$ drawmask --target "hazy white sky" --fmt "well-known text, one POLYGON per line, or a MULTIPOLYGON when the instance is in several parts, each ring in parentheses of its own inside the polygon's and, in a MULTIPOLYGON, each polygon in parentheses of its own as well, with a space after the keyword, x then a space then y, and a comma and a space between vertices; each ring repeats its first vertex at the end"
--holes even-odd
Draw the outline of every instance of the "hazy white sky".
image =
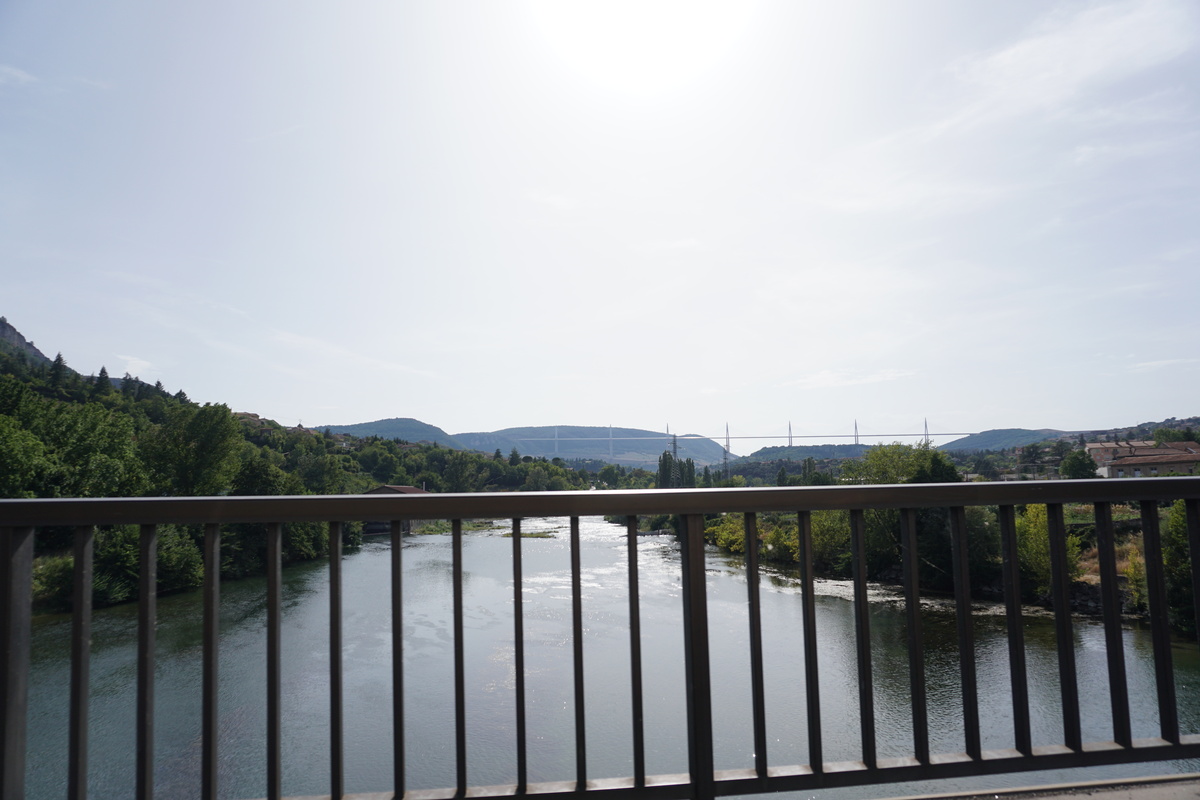
POLYGON ((85 375, 105 367, 290 424, 342 424, 395 416, 418 418, 454 433, 535 424, 615 425, 707 434, 806 434, 918 431, 974 431, 999 427, 1101 428, 1200 413, 1200 273, 1200 5, 1192 1, 1022 2, 597 3, 195 2, 12 0, 0 8, 0 313, 51 356, 58 350, 85 375))

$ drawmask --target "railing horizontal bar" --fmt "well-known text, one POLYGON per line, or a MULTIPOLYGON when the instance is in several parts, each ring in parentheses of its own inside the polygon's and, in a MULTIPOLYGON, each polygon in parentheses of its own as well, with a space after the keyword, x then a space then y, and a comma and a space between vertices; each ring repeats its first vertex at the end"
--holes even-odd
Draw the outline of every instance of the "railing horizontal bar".
MULTIPOLYGON (((862 762, 833 762, 825 764, 824 772, 815 772, 807 765, 774 766, 766 781, 767 791, 798 791, 868 785, 881 785, 914 780, 934 780, 1050 769, 1065 769, 1092 763, 1098 754, 1106 757, 1106 764, 1153 762, 1200 757, 1200 736, 1190 736, 1180 745, 1170 745, 1160 739, 1135 740, 1133 748, 1123 748, 1111 742, 1092 743, 1079 754, 1062 747, 1037 747, 1029 757, 1012 750, 984 750, 980 760, 972 760, 965 754, 947 754, 926 766, 911 758, 879 759, 878 781, 864 780, 865 766, 862 762)), ((527 793, 543 800, 580 800, 585 797, 629 797, 635 789, 631 778, 591 779, 585 789, 577 788, 574 780, 527 784, 527 793)), ((637 797, 647 800, 683 800, 692 796, 687 774, 647 775, 647 786, 636 790, 637 797)), ((761 783, 753 769, 718 771, 714 773, 715 796, 753 794, 761 783)), ((466 797, 481 800, 511 798, 517 796, 515 784, 472 787, 466 797)), ((453 800, 458 796, 454 787, 409 791, 403 800, 453 800)), ((1195 779, 1196 775, 1174 775, 1156 778, 1121 780, 1120 785, 1163 781, 1195 779)), ((392 800, 392 792, 347 795, 347 800, 392 800)))
POLYGON ((616 513, 641 515, 691 513, 751 512, 957 506, 982 506, 1035 503, 1124 502, 1135 498, 1156 501, 1200 496, 1200 477, 1183 477, 940 484, 705 489, 484 493, 472 494, 283 496, 277 497, 0 499, 0 517, 8 526, 37 525, 275 522, 381 519, 495 519, 528 516, 533 508, 538 516, 593 516, 616 513))

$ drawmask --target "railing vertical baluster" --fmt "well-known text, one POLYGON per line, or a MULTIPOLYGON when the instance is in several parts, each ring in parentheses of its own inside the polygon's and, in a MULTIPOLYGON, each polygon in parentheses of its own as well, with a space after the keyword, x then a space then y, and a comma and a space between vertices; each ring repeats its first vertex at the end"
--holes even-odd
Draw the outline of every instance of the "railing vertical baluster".
POLYGON ((1047 516, 1052 579, 1051 590, 1055 622, 1064 736, 1066 746, 1077 752, 1082 749, 1082 736, 1076 671, 1075 648, 1070 603, 1070 588, 1071 584, 1070 565, 1067 560, 1065 520, 1062 504, 1050 503, 1047 507, 1047 516))
POLYGON ((402 798, 406 791, 405 727, 403 642, 402 547, 402 523, 398 520, 392 520, 390 526, 391 606, 392 646, 393 740, 393 775, 394 797, 402 798))
POLYGON ((1187 499, 1185 503, 1185 508, 1188 536, 1194 607, 1194 622, 1200 628, 1200 499, 1187 499))
POLYGON ((2 729, 0 733, 3 759, 0 763, 0 796, 18 798, 25 796, 25 766, 31 635, 32 576, 34 528, 25 526, 0 528, 0 557, 4 558, 0 570, 0 601, 3 605, 0 621, 0 676, 2 729))
POLYGON ((76 800, 87 797, 88 720, 93 571, 94 531, 93 526, 78 526, 74 532, 74 562, 73 566, 70 704, 68 797, 76 800))
POLYGON ((578 517, 570 517, 571 580, 572 588, 572 633, 574 672, 574 698, 576 753, 576 776, 577 790, 581 791, 586 788, 587 779, 583 641, 580 536, 580 523, 578 517))
POLYGON ((523 585, 521 552, 521 519, 513 519, 512 539, 514 622, 514 662, 515 684, 517 780, 516 792, 519 795, 525 793, 527 786, 527 740, 525 696, 523 599, 523 585))
POLYGON ((1175 744, 1179 743, 1180 737, 1176 703, 1165 578, 1164 572, 1157 501, 1143 499, 1140 503, 1145 555, 1147 590, 1155 668, 1161 738, 1175 744))
POLYGON ((930 756, 929 746, 927 698, 925 680, 919 577, 919 560, 917 545, 915 509, 900 509, 902 539, 902 568, 906 605, 907 639, 909 663, 913 740, 915 757, 921 764, 928 764, 930 756))
POLYGON ((204 583, 203 592, 204 612, 202 702, 202 796, 206 800, 216 800, 218 792, 218 673, 220 586, 220 524, 210 523, 205 525, 204 554, 204 583))
POLYGON ((633 740, 634 783, 637 788, 644 788, 646 779, 644 737, 642 674, 638 564, 638 519, 636 515, 627 516, 626 537, 628 570, 631 690, 631 713, 633 740))
POLYGON ((1002 578, 1006 608, 1006 617, 1015 748, 1025 756, 1032 755, 1032 742, 1023 625, 1020 573, 1015 524, 1015 508, 1011 505, 1002 505, 997 508, 1002 550, 1002 578))
POLYGON ((465 797, 467 790, 467 728, 465 708, 465 663, 463 605, 463 558, 462 519, 454 519, 452 523, 452 582, 453 604, 454 675, 456 769, 456 788, 458 797, 465 797))
POLYGON ((1101 582, 1101 591, 1112 721, 1114 741, 1125 747, 1132 747, 1131 723, 1121 618, 1121 603, 1116 566, 1115 535, 1110 502, 1096 502, 1094 507, 1101 582))
POLYGON ((157 547, 158 541, 157 526, 153 524, 140 525, 139 538, 140 560, 139 565, 138 642, 137 735, 137 766, 136 795, 139 800, 152 800, 154 793, 154 681, 156 658, 157 547))
POLYGON ((877 765, 869 617, 870 613, 867 590, 865 524, 863 511, 856 509, 850 511, 851 523, 851 542, 852 550, 858 686, 859 690, 861 736, 863 761, 868 769, 875 769, 877 765))
POLYGON ((266 561, 267 583, 267 620, 266 624, 267 644, 266 660, 267 664, 267 729, 266 738, 267 800, 278 800, 282 799, 281 730, 281 615, 282 603, 281 580, 281 556, 282 524, 270 522, 267 526, 267 556, 266 561))
POLYGON ((970 591, 969 564, 965 508, 959 506, 950 508, 951 537, 956 605, 956 614, 965 745, 967 754, 974 759, 982 758, 973 626, 970 591))
POLYGON ((330 780, 331 800, 341 800, 344 794, 344 748, 342 635, 343 631, 342 588, 343 523, 331 521, 328 526, 329 573, 330 581, 330 621, 329 625, 330 665, 330 780))
POLYGON ((694 800, 712 800, 715 788, 714 773, 712 705, 704 546, 704 521, 702 515, 688 514, 683 516, 682 589, 684 608, 684 637, 688 730, 689 767, 694 800))
POLYGON ((807 730, 810 767, 815 774, 823 773, 823 762, 818 661, 818 646, 817 642, 811 520, 811 511, 798 511, 797 516, 798 553, 802 578, 801 591, 806 706, 807 710, 807 730))
POLYGON ((745 513, 744 518, 744 545, 747 579, 749 636, 755 768, 758 778, 763 781, 767 776, 768 767, 765 710, 765 694, 763 670, 763 655, 761 614, 759 590, 759 539, 755 513, 745 513))

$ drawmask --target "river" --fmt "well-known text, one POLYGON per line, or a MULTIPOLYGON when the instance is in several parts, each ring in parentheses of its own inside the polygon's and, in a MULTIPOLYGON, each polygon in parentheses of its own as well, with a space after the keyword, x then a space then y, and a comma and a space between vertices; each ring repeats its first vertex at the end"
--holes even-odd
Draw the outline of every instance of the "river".
MULTIPOLYGON (((572 780, 574 765, 570 555, 567 520, 524 520, 523 549, 529 780, 572 780)), ((474 785, 515 782, 511 540, 498 529, 464 534, 464 593, 469 779, 474 785)), ((454 785, 450 535, 405 537, 403 559, 408 789, 454 785)), ((344 558, 346 745, 346 791, 384 791, 392 788, 390 543, 373 540, 344 558)), ((632 775, 625 529, 595 518, 581 522, 588 770, 590 778, 632 775)), ((282 674, 285 796, 328 793, 328 566, 318 561, 285 570, 282 674)), ((233 799, 265 796, 265 579, 222 584, 220 687, 221 795, 233 799)), ((687 772, 679 545, 670 537, 643 537, 638 547, 648 773, 687 772)), ((156 777, 159 797, 195 797, 199 786, 202 609, 198 592, 160 598, 156 682, 156 777)), ((93 798, 132 797, 135 762, 136 605, 96 611, 93 628, 89 785, 93 798)), ((707 556, 716 768, 753 767, 745 574, 739 560, 710 549, 707 556)), ((807 763, 800 601, 796 576, 766 567, 761 585, 769 759, 776 765, 807 763)), ((65 796, 69 683, 69 617, 35 618, 30 693, 29 797, 65 796)), ((849 584, 821 580, 816 601, 825 760, 859 758, 854 639, 849 584)), ((905 755, 911 748, 904 614, 891 591, 875 588, 871 616, 879 757, 905 755)), ((954 616, 934 602, 923 612, 932 752, 963 750, 954 616)), ((974 618, 984 749, 1013 746, 1004 616, 982 612, 974 618)), ((1031 614, 1025 621, 1035 746, 1062 741, 1053 621, 1031 614)), ((1084 741, 1111 738, 1103 629, 1080 619, 1075 631, 1084 741)), ((1150 632, 1128 627, 1124 636, 1135 738, 1158 735, 1150 632)), ((937 785, 937 789, 1014 786, 1049 780, 1087 780, 1200 769, 1196 761, 990 777, 937 785)), ((1181 730, 1200 733, 1200 657, 1194 644, 1174 647, 1181 730)), ((821 797, 854 798, 880 794, 878 788, 818 792, 821 797)), ((889 788, 888 796, 930 788, 909 784, 889 788)))

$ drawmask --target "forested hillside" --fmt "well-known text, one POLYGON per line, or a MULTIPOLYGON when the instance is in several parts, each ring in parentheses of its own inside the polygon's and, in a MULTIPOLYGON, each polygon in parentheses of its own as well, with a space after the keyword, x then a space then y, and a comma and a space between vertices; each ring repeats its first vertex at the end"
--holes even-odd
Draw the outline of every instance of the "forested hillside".
MULTIPOLYGON (((114 381, 103 367, 95 377, 85 377, 69 367, 60 354, 52 361, 35 358, 19 343, 0 339, 0 498, 331 494, 363 492, 381 483, 418 485, 430 491, 537 490, 587 488, 586 474, 517 453, 484 455, 372 437, 362 439, 301 428, 288 428, 250 413, 233 414, 224 404, 194 404, 182 390, 172 394, 160 384, 152 386, 129 375, 114 381)), ((113 528, 99 531, 96 542, 96 602, 103 606, 136 597, 137 529, 113 528)), ((200 530, 181 526, 161 526, 159 591, 179 590, 197 586, 201 579, 200 530)), ((36 538, 35 594, 43 604, 62 604, 70 596, 70 530, 42 530, 36 538)), ((260 573, 265 554, 261 526, 235 525, 224 530, 221 574, 234 577, 260 573)), ((328 553, 327 527, 319 524, 285 525, 283 558, 286 562, 314 558, 328 553)), ((358 532, 352 524, 346 530, 352 544, 358 532)))

